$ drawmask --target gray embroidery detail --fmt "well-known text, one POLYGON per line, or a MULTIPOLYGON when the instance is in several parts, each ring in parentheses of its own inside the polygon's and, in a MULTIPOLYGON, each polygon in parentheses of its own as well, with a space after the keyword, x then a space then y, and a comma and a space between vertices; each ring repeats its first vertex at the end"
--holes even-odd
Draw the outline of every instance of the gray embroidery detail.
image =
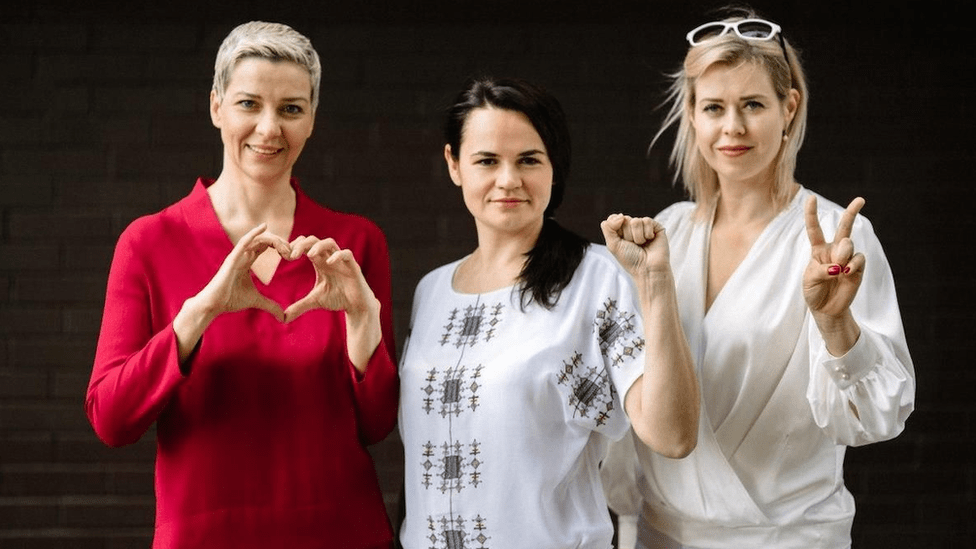
POLYGON ((568 385, 571 389, 568 399, 568 404, 573 410, 574 417, 592 417, 598 427, 604 425, 609 418, 614 406, 616 392, 605 367, 588 367, 583 364, 583 356, 577 352, 569 360, 563 362, 563 367, 557 378, 558 385, 568 385))
POLYGON ((454 346, 460 348, 468 346, 473 346, 480 342, 485 344, 494 337, 497 325, 502 321, 501 317, 504 307, 501 303, 497 303, 489 309, 485 304, 477 303, 464 308, 463 315, 461 309, 455 309, 451 311, 440 340, 441 346, 453 342, 454 346))
POLYGON ((645 342, 641 334, 637 332, 637 327, 634 321, 635 314, 617 309, 616 301, 608 298, 601 309, 597 313, 594 323, 594 329, 599 341, 601 352, 605 358, 609 359, 611 366, 617 366, 626 360, 631 360, 643 349, 645 342))
POLYGON ((429 534, 427 538, 431 543, 428 549, 489 549, 484 545, 490 538, 486 533, 485 519, 479 515, 472 519, 470 527, 466 526, 467 521, 462 517, 452 515, 451 517, 444 516, 438 519, 428 515, 428 528, 429 534))

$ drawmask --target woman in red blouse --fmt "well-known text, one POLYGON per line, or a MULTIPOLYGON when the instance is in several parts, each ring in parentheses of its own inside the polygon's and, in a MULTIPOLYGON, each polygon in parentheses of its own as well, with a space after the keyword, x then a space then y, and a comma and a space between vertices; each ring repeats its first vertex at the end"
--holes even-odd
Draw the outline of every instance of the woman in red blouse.
POLYGON ((134 443, 155 424, 158 443, 155 480, 157 501, 154 547, 259 548, 391 547, 392 534, 367 445, 383 439, 395 425, 398 389, 391 309, 389 258, 384 234, 368 219, 330 210, 311 201, 292 177, 292 168, 314 126, 321 70, 318 56, 306 37, 281 24, 251 22, 233 29, 218 51, 209 111, 224 144, 223 168, 216 180, 199 178, 187 197, 157 213, 135 220, 120 236, 110 272, 104 313, 85 410, 98 436, 111 447, 134 443))

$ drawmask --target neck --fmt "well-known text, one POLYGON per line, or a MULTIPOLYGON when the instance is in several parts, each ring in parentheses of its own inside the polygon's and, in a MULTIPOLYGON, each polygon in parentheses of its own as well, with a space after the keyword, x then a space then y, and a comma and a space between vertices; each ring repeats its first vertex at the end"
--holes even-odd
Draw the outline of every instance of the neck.
POLYGON ((459 268, 456 274, 454 283, 457 290, 466 293, 481 293, 513 285, 520 275, 526 259, 526 254, 531 250, 539 236, 539 230, 516 236, 493 233, 489 235, 479 228, 478 246, 459 268))
POLYGON ((297 198, 294 190, 287 179, 271 184, 253 181, 245 178, 233 179, 224 172, 208 189, 218 219, 234 241, 252 228, 261 223, 268 223, 269 231, 285 238, 289 238, 297 198))
MULTIPOLYGON (((758 184, 749 184, 738 182, 720 181, 715 217, 717 222, 720 218, 723 222, 729 222, 745 224, 756 222, 764 223, 776 215, 783 206, 775 202, 772 192, 772 182, 768 181, 758 184)), ((795 182, 791 184, 791 196, 800 188, 795 182)))

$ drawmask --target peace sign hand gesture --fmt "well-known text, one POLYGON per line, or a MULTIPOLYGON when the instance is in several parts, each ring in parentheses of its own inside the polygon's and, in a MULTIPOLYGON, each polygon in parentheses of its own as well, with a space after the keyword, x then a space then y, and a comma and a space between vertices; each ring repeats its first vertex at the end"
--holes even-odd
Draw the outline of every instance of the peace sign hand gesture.
POLYGON ((811 260, 805 271, 803 279, 803 291, 806 302, 813 313, 836 318, 844 314, 849 308, 859 288, 862 279, 865 260, 863 254, 854 252, 854 246, 850 236, 854 219, 865 203, 863 198, 858 197, 853 200, 842 215, 832 242, 826 243, 818 218, 816 196, 810 196, 805 204, 805 217, 807 233, 811 246, 811 260))
POLYGON ((810 196, 805 203, 805 217, 807 233, 811 246, 811 259, 804 273, 802 286, 805 300, 811 311, 830 353, 835 356, 842 356, 853 346, 860 334, 860 330, 850 311, 850 307, 862 281, 866 257, 861 253, 855 253, 850 236, 855 218, 865 202, 860 196, 852 200, 842 215, 832 242, 826 243, 818 218, 816 197, 810 196))

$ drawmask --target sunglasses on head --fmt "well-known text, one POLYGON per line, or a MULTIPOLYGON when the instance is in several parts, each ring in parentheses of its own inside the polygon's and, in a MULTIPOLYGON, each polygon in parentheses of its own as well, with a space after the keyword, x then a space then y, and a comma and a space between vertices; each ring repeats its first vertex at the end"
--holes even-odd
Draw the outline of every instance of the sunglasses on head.
POLYGON ((724 35, 732 29, 741 39, 755 41, 768 41, 777 37, 787 64, 788 69, 790 64, 781 27, 775 23, 762 19, 753 18, 732 22, 718 21, 703 24, 689 32, 686 37, 691 46, 696 46, 706 41, 724 35))
POLYGON ((781 35, 781 27, 774 23, 761 19, 747 19, 734 22, 717 21, 703 24, 689 32, 686 37, 691 46, 696 46, 707 40, 721 36, 732 30, 741 38, 747 40, 765 41, 770 40, 777 35, 781 35))

